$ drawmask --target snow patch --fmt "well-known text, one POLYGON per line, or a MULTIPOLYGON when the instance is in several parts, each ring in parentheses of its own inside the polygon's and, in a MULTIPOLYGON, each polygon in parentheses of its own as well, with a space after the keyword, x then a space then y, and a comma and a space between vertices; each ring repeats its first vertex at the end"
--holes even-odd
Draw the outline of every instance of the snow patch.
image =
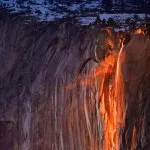
POLYGON ((96 21, 96 17, 78 17, 77 19, 81 25, 85 25, 88 26, 86 25, 92 24, 96 21))
POLYGON ((145 18, 145 14, 128 14, 122 13, 124 14, 101 14, 99 15, 101 20, 105 19, 107 22, 109 18, 113 18, 115 21, 119 21, 118 20, 122 22, 123 22, 127 19, 129 18, 134 19, 135 16, 139 17, 139 19, 144 19, 145 18))

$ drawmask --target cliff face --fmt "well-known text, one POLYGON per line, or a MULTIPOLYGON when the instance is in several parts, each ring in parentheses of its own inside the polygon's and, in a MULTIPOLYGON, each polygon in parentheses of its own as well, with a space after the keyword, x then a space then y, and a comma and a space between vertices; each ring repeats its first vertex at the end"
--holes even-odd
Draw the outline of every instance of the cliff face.
POLYGON ((150 128, 149 119, 150 101, 149 97, 150 93, 149 87, 150 89, 150 71, 149 67, 150 63, 150 40, 149 38, 144 36, 145 35, 133 35, 132 39, 128 45, 125 48, 126 55, 125 62, 123 65, 123 74, 126 87, 125 93, 126 107, 126 118, 125 129, 123 137, 123 141, 127 144, 124 144, 126 150, 127 149, 148 150, 150 147, 150 141, 149 132, 150 134, 149 126, 150 128))
MULTIPOLYGON (((75 26, 69 23, 39 23, 32 22, 26 25, 26 19, 18 16, 9 16, 2 13, 0 23, 0 111, 0 149, 5 150, 75 150, 102 149, 103 137, 103 121, 100 117, 97 87, 93 88, 87 86, 73 85, 77 82, 77 77, 88 74, 97 65, 97 61, 103 59, 107 45, 105 41, 110 37, 114 44, 116 49, 118 49, 119 41, 119 34, 113 32, 100 30, 99 27, 83 28, 75 26)), ((126 119, 125 126, 125 130, 121 132, 123 138, 119 137, 122 142, 121 148, 125 149, 133 147, 133 149, 148 149, 149 135, 149 93, 149 48, 150 48, 149 39, 143 36, 135 36, 125 48, 126 54, 125 62, 123 66, 123 75, 125 82, 126 119)))
MULTIPOLYGON (((108 33, 99 34, 101 31, 97 29, 88 28, 84 29, 74 26, 68 23, 67 24, 61 23, 59 25, 46 23, 40 24, 32 22, 26 25, 26 20, 18 16, 8 16, 2 13, 1 17, 0 28, 0 97, 0 128, 1 132, 0 149, 44 150, 61 149, 67 150, 74 149, 86 149, 88 146, 89 138, 87 125, 85 121, 85 114, 82 105, 86 99, 84 95, 80 96, 80 93, 84 92, 79 90, 81 89, 69 90, 65 87, 74 82, 79 74, 81 73, 83 68, 85 68, 85 72, 89 72, 90 66, 86 67, 86 62, 92 65, 97 64, 90 58, 95 57, 91 50, 95 49, 95 41, 98 36, 104 40, 104 36, 108 36, 108 33)), ((103 58, 103 49, 99 57, 103 58)))

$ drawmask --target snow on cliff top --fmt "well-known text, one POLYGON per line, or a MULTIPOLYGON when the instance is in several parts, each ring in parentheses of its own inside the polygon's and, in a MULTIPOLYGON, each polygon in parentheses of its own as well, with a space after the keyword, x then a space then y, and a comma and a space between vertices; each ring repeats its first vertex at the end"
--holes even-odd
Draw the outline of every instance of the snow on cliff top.
MULTIPOLYGON (((11 13, 15 13, 24 12, 24 15, 29 16, 33 16, 39 20, 40 21, 54 21, 57 19, 59 19, 67 17, 72 16, 75 14, 76 14, 78 22, 81 25, 86 25, 93 24, 96 20, 96 16, 100 15, 99 16, 101 20, 105 19, 107 22, 109 18, 113 18, 115 21, 119 21, 124 23, 127 18, 131 18, 132 21, 135 15, 135 14, 99 14, 99 12, 98 10, 102 9, 101 6, 101 1, 97 1, 85 2, 78 4, 72 4, 68 6, 65 4, 54 3, 54 4, 45 3, 45 0, 35 0, 25 1, 25 2, 21 4, 17 3, 17 0, 0 0, 0 6, 7 8, 11 13), (81 10, 95 10, 94 15, 91 15, 93 12, 88 11, 83 15, 81 10)), ((143 19, 145 18, 145 14, 137 14, 138 18, 142 20, 143 19)))

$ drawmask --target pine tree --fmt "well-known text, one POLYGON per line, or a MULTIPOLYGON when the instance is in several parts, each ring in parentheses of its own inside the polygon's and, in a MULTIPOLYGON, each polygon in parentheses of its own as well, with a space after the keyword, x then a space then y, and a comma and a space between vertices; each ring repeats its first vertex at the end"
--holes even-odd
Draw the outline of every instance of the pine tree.
POLYGON ((106 11, 110 11, 111 10, 113 5, 112 0, 102 0, 102 4, 104 8, 106 11))
POLYGON ((16 0, 16 3, 19 4, 23 4, 25 0, 16 0))
POLYGON ((49 0, 47 1, 51 4, 53 4, 54 0, 49 0))
POLYGON ((125 6, 124 0, 121 0, 121 5, 120 3, 121 6, 121 8, 124 12, 125 6))

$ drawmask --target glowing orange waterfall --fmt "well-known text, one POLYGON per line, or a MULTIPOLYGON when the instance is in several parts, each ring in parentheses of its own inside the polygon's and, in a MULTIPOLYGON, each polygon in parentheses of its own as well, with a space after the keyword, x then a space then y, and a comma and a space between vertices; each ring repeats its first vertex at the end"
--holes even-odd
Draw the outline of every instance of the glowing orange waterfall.
MULTIPOLYGON (((122 64, 124 60, 123 42, 122 40, 120 49, 118 52, 114 50, 108 55, 94 68, 92 68, 91 72, 87 74, 83 75, 80 76, 77 82, 70 84, 65 87, 67 91, 75 89, 79 83, 81 88, 83 96, 79 95, 85 100, 83 100, 83 104, 80 104, 79 107, 83 107, 82 111, 83 109, 85 115, 85 119, 84 123, 86 124, 85 129, 88 134, 89 141, 87 145, 88 149, 93 150, 119 150, 120 148, 120 144, 119 140, 120 140, 119 134, 124 126, 124 116, 125 112, 124 95, 124 83, 122 75, 122 64), (97 123, 97 128, 93 129, 92 124, 90 119, 91 117, 91 113, 94 109, 88 105, 88 103, 95 104, 96 106, 96 116, 98 116, 97 120, 93 120, 97 123), (94 88, 98 94, 93 93, 94 96, 88 97, 88 94, 93 92, 94 88), (95 135, 95 131, 98 132, 98 135, 95 135), (86 94, 86 92, 88 88, 88 92, 86 94)), ((69 129, 71 133, 71 124, 73 123, 69 123, 69 129)), ((109 41, 109 43, 113 44, 113 43, 109 41)), ((70 134, 70 137, 74 136, 70 134)), ((86 149, 84 144, 84 149, 86 149)))
MULTIPOLYGON (((123 128, 124 124, 125 105, 124 102, 124 83, 122 75, 122 64, 124 60, 123 44, 123 40, 121 43, 121 47, 118 53, 114 50, 112 53, 105 57, 105 59, 99 63, 97 67, 93 70, 92 74, 85 76, 86 82, 83 80, 80 81, 80 85, 83 86, 90 86, 94 88, 96 87, 93 85, 95 81, 95 77, 97 82, 99 91, 99 96, 100 106, 99 110, 101 118, 103 122, 103 130, 102 145, 100 149, 107 150, 119 150, 120 148, 119 137, 119 133, 122 128, 123 128)), ((93 147, 92 150, 94 149, 93 147)))
POLYGON ((114 77, 110 77, 115 79, 107 79, 106 74, 105 79, 109 81, 106 81, 106 85, 104 85, 103 92, 101 100, 101 110, 102 116, 104 123, 104 136, 103 149, 106 150, 119 150, 120 145, 119 142, 119 130, 123 127, 124 121, 124 115, 123 117, 124 111, 124 84, 121 71, 121 68, 123 60, 123 44, 122 42, 121 48, 119 52, 117 60, 116 69, 114 77))
MULTIPOLYGON (((106 72, 103 86, 100 87, 104 88, 99 90, 102 91, 103 91, 100 98, 101 102, 101 106, 100 111, 102 115, 104 129, 103 148, 105 150, 119 150, 120 145, 119 140, 119 130, 123 127, 124 123, 124 109, 125 111, 124 104, 124 83, 123 81, 121 68, 123 60, 124 60, 123 47, 123 41, 121 45, 121 46, 117 59, 115 71, 115 75, 111 74, 108 72, 106 72)), ((115 66, 113 62, 113 67, 115 66)), ((114 57, 113 54, 112 57, 114 57)))

